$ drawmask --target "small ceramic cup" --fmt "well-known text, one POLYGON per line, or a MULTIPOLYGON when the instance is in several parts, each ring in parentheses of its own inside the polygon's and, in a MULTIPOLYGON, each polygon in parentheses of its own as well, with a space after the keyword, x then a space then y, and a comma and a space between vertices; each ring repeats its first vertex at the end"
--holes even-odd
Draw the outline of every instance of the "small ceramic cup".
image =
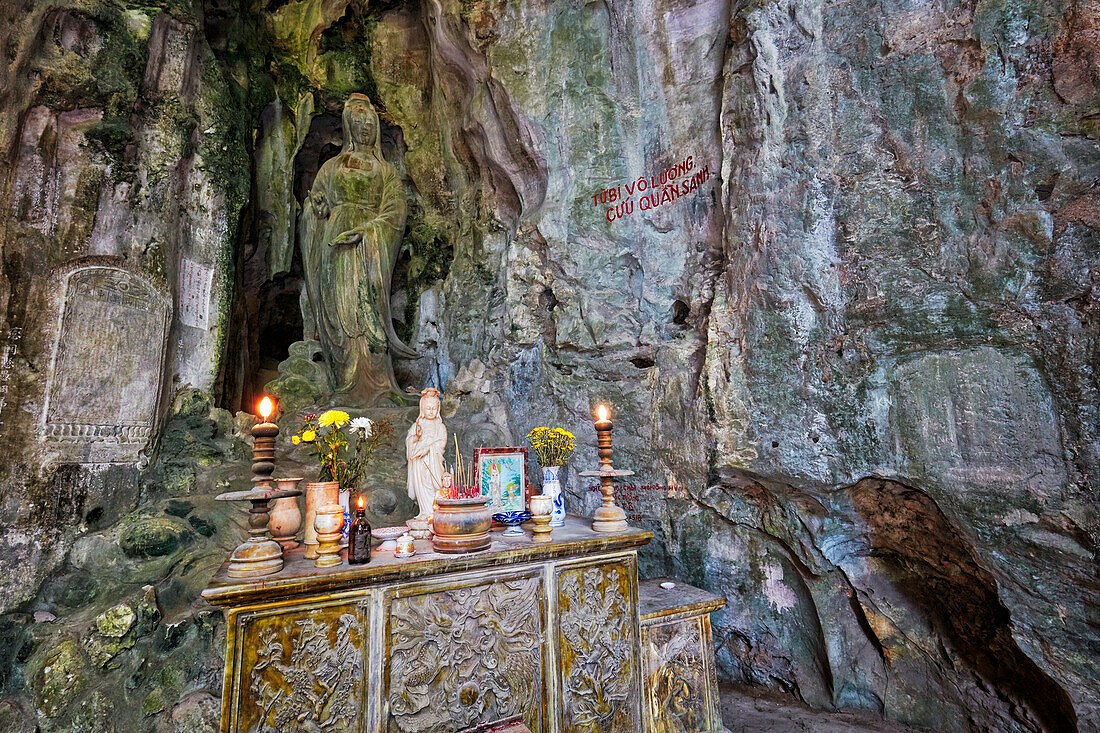
POLYGON ((537 516, 548 515, 552 513, 553 505, 552 497, 544 494, 531 495, 529 502, 529 508, 532 515, 537 516))
POLYGON ((395 552, 395 557, 411 557, 414 553, 414 539, 410 534, 406 533, 402 535, 397 540, 395 552))

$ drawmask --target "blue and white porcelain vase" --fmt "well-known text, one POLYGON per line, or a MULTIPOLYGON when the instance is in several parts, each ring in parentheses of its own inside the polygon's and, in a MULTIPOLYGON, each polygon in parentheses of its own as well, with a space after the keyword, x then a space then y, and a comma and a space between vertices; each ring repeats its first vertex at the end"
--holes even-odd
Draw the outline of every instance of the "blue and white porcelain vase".
POLYGON ((566 513, 564 495, 561 487, 560 476, 561 466, 543 467, 543 494, 551 497, 553 505, 549 526, 554 527, 564 526, 566 513))

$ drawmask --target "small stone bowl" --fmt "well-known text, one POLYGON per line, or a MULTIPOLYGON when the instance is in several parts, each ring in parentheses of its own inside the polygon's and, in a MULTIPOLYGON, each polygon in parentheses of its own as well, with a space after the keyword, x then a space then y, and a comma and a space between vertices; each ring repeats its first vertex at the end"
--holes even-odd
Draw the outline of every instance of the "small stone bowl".
POLYGON ((520 510, 493 514, 492 519, 497 522, 508 527, 502 534, 503 537, 519 537, 525 534, 519 525, 531 519, 532 513, 526 510, 520 510))

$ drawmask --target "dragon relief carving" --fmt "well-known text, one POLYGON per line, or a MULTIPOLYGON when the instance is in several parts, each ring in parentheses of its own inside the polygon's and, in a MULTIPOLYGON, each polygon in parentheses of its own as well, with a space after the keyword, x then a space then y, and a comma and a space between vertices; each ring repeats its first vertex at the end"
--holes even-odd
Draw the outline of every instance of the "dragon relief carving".
POLYGON ((541 720, 541 579, 534 577, 437 592, 394 600, 390 609, 389 731, 448 732, 521 714, 536 731, 541 720))
POLYGON ((246 729, 252 733, 324 733, 356 730, 359 706, 362 665, 361 645, 362 641, 361 624, 353 613, 342 613, 334 624, 311 617, 297 619, 292 625, 268 626, 259 633, 256 646, 257 661, 253 668, 250 689, 260 718, 246 729))
POLYGON ((643 633, 646 649, 646 693, 649 719, 653 733, 679 733, 683 731, 702 730, 708 726, 708 702, 706 697, 707 683, 706 668, 701 657, 702 637, 699 619, 693 619, 651 627, 643 633))
POLYGON ((568 731, 580 733, 635 732, 639 723, 635 718, 635 689, 634 638, 628 580, 625 569, 620 564, 563 571, 559 587, 560 636, 568 650, 563 650, 564 700, 563 706, 568 731))

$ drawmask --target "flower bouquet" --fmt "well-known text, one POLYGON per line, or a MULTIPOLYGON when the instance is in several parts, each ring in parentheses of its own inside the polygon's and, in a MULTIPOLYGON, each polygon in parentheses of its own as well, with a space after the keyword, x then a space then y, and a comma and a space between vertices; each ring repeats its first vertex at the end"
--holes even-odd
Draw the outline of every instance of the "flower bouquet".
POLYGON ((374 458, 379 448, 391 444, 393 428, 389 418, 374 420, 364 417, 351 418, 348 413, 340 410, 328 410, 319 415, 309 414, 304 416, 302 426, 291 438, 293 445, 308 445, 320 465, 318 480, 307 485, 307 500, 306 533, 307 557, 311 556, 308 551, 316 541, 313 526, 317 510, 322 505, 338 502, 344 515, 344 539, 350 524, 350 493, 353 488, 358 489, 365 470, 374 458))
POLYGON ((307 444, 312 446, 314 454, 320 464, 319 481, 334 481, 339 483, 342 489, 357 487, 365 469, 370 463, 381 446, 390 445, 393 432, 392 424, 389 418, 375 420, 365 417, 350 418, 349 413, 338 410, 329 410, 319 415, 307 414, 303 419, 303 425, 291 439, 294 445, 307 444))
POLYGON ((576 440, 573 434, 561 428, 535 427, 526 437, 543 472, 543 494, 552 497, 553 505, 550 526, 558 527, 564 526, 565 512, 564 496, 560 485, 560 471, 575 450, 576 440))

